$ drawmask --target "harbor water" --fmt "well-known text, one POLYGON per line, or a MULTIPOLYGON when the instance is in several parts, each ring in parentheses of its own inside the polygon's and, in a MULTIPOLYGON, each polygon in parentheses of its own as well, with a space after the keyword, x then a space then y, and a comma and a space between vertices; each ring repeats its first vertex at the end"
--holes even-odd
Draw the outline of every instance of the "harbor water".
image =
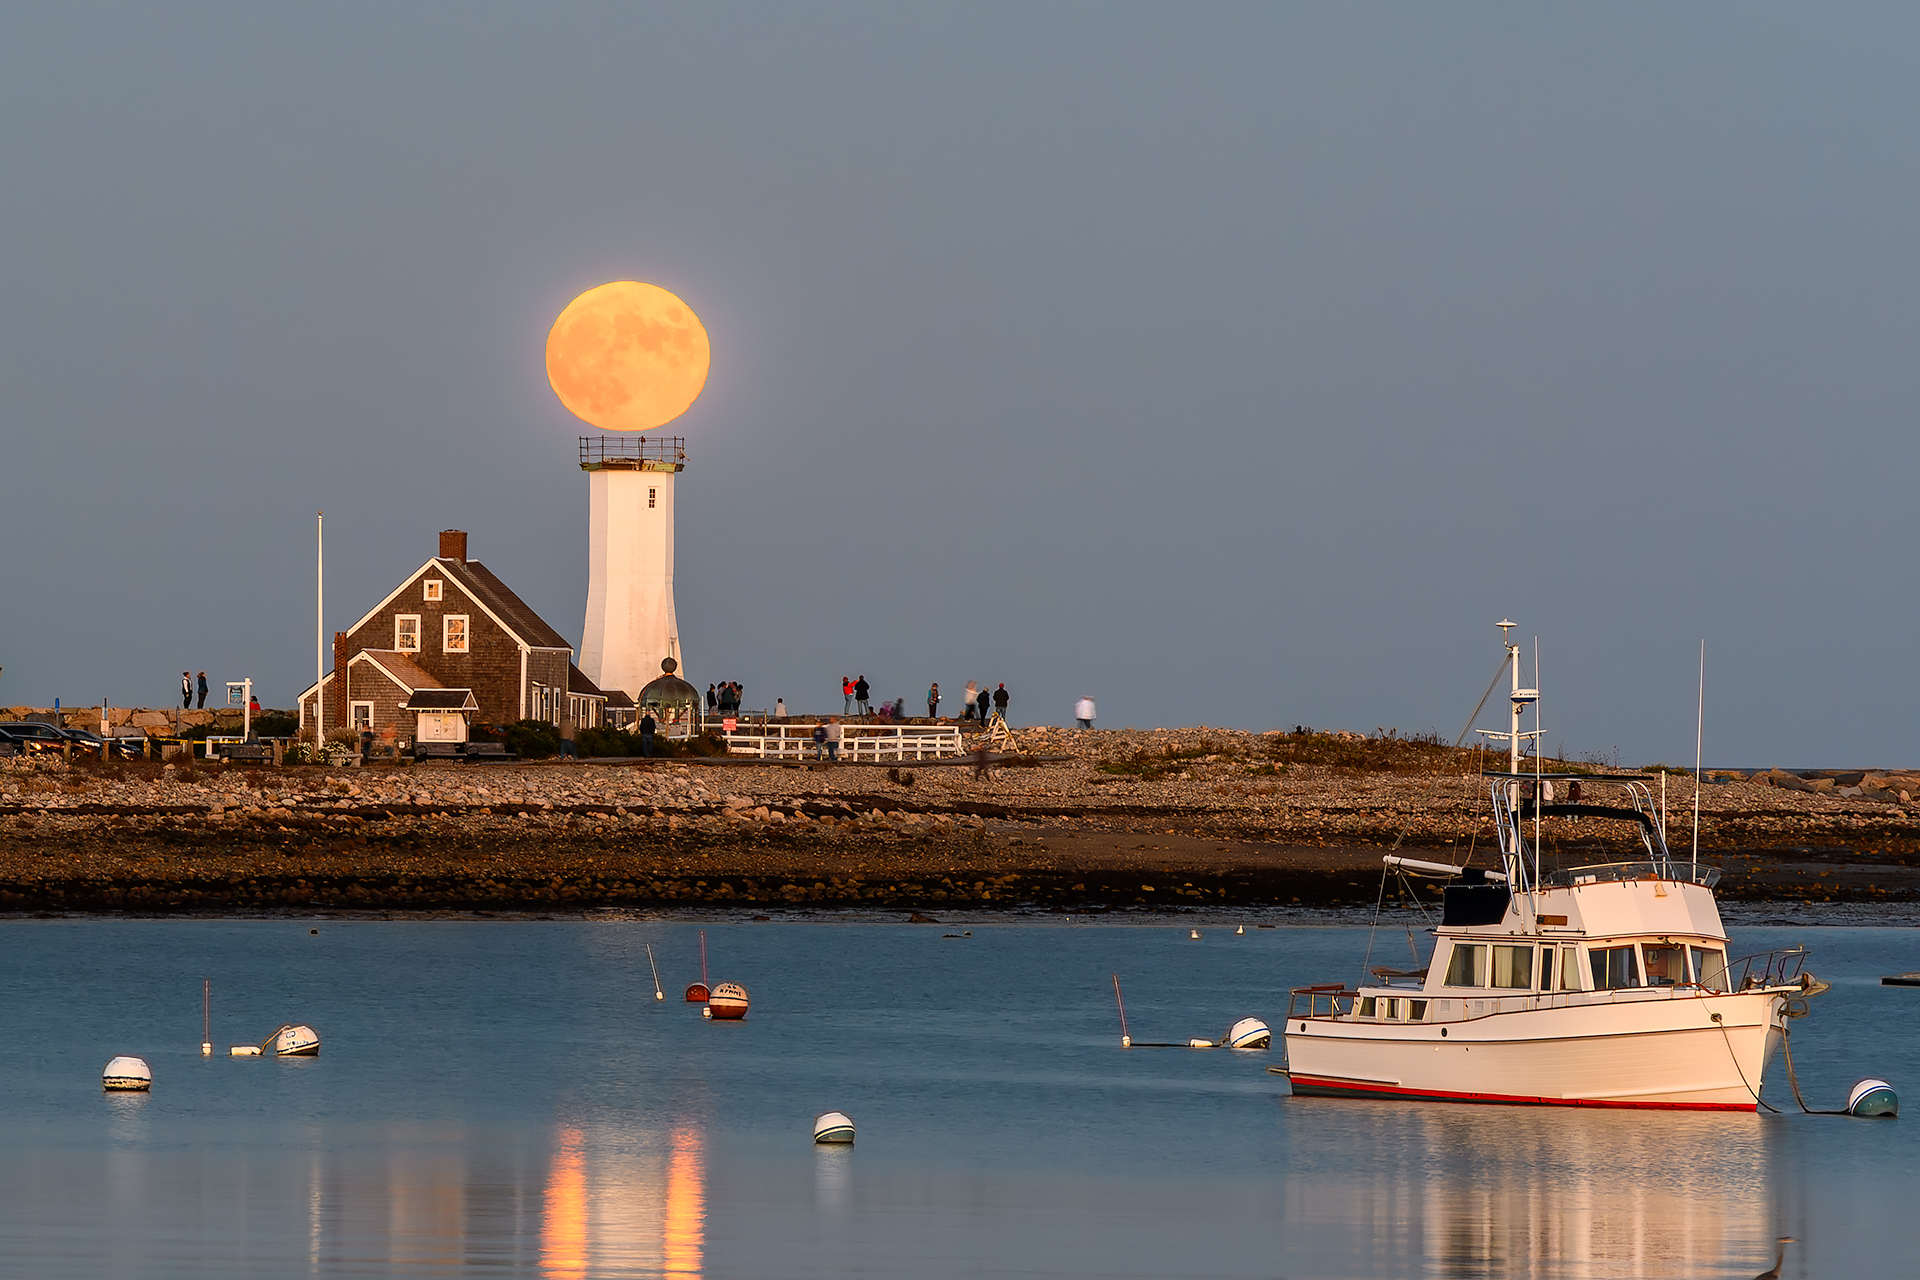
MULTIPOLYGON (((1915 1273, 1909 1208, 1920 1188, 1919 1122, 1799 1115, 1776 1057, 1764 1093, 1779 1116, 1290 1099, 1273 1052, 1121 1047, 1110 974, 1120 974, 1136 1041, 1213 1038, 1243 1015, 1281 1024, 1288 986, 1359 977, 1365 928, 1224 926, 1106 916, 939 924, 755 922, 736 915, 708 920, 16 920, 0 925, 0 1274, 26 1276, 362 1276, 478 1273, 534 1277, 1096 1276, 1103 1277, 1753 1277, 1784 1255, 1781 1276, 1897 1277, 1915 1273), (706 929, 711 981, 742 983, 753 1001, 742 1022, 707 1021, 679 993, 700 976, 698 929, 706 929), (286 1021, 311 1024, 324 1040, 314 1059, 227 1057, 286 1021), (140 1055, 153 1067, 150 1094, 103 1093, 99 1073, 114 1054, 140 1055), (812 1118, 833 1109, 856 1120, 853 1147, 815 1147, 812 1118), (211 979, 213 1057, 200 1055, 202 978, 211 979), (655 1000, 646 944, 658 957, 667 1000, 655 1000)), ((1839 1107, 1856 1078, 1878 1074, 1920 1100, 1920 990, 1880 987, 1879 975, 1917 968, 1912 928, 1739 928, 1734 955, 1804 942, 1831 988, 1794 1027, 1795 1062, 1810 1107, 1839 1107)), ((1407 960, 1407 932, 1399 921, 1373 938, 1375 964, 1407 960)))

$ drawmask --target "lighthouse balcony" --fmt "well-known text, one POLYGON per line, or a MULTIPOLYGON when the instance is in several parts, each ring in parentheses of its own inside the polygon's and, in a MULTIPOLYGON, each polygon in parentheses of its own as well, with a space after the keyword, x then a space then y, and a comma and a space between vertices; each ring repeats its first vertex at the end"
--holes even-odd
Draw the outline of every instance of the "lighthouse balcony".
POLYGON ((684 438, 676 436, 579 437, 579 464, 583 471, 621 470, 655 472, 680 472, 685 466, 684 438))

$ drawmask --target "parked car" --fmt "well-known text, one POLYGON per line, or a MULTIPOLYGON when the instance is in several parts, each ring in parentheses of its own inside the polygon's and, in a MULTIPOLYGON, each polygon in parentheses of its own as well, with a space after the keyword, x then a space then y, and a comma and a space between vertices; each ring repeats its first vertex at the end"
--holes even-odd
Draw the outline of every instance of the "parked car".
POLYGON ((59 729, 47 724, 36 722, 0 722, 0 729, 21 743, 25 750, 35 752, 59 751, 71 742, 59 729))
MULTIPOLYGON (((101 753, 105 750, 108 743, 97 734, 87 729, 67 726, 56 727, 58 732, 74 744, 75 749, 101 753)), ((140 740, 132 740, 125 738, 112 739, 114 754, 124 758, 132 758, 141 755, 140 740)))

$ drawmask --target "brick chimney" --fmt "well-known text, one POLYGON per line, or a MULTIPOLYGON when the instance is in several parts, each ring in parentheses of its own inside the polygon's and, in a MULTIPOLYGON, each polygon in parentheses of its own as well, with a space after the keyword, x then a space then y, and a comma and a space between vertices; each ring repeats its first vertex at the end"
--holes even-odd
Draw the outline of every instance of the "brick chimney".
POLYGON ((465 563, 467 557, 467 532, 459 530, 446 530, 439 533, 439 558, 465 563))
POLYGON ((347 727, 348 719, 348 702, 347 671, 349 654, 348 649, 348 632, 340 631, 334 635, 334 683, 335 695, 333 700, 336 704, 327 720, 328 725, 333 728, 347 727))

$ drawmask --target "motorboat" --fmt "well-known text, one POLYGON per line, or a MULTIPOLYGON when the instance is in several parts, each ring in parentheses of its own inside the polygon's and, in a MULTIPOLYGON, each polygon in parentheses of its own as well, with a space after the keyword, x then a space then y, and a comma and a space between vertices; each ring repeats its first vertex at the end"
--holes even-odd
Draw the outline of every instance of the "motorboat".
POLYGON ((1387 872, 1443 880, 1441 912, 1425 967, 1406 971, 1374 966, 1360 984, 1331 983, 1293 988, 1283 1038, 1293 1095, 1521 1104, 1754 1111, 1759 1105, 1765 1069, 1809 997, 1827 988, 1805 969, 1806 950, 1793 948, 1732 960, 1714 892, 1720 870, 1671 856, 1652 774, 1546 772, 1538 751, 1538 689, 1522 686, 1519 646, 1508 644, 1510 727, 1490 736, 1508 743, 1507 769, 1484 773, 1497 838, 1499 866, 1478 868, 1387 855, 1387 872), (1631 829, 1639 844, 1634 860, 1554 868, 1543 866, 1542 845, 1601 828, 1631 829), (1530 771, 1522 767, 1521 746, 1534 739, 1530 771), (1523 716, 1531 708, 1534 728, 1523 732, 1523 716))

